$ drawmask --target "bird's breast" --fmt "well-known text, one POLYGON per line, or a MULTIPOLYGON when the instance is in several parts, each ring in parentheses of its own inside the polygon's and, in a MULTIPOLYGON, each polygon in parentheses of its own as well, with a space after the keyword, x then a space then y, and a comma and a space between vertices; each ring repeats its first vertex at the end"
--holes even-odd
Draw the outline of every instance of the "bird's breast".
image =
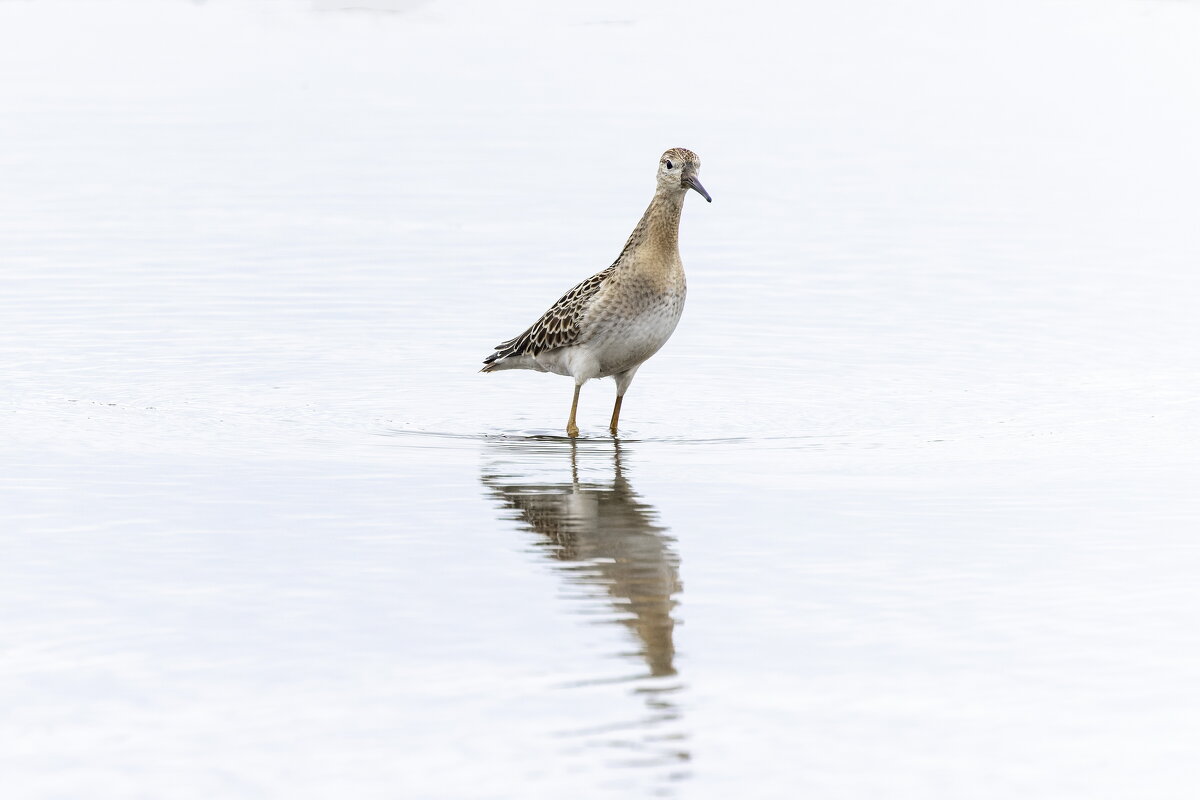
POLYGON ((618 373, 639 365, 659 350, 671 336, 680 319, 686 297, 686 284, 680 271, 678 281, 667 286, 655 285, 659 282, 629 275, 598 300, 585 323, 584 331, 589 347, 599 362, 601 377, 618 373))

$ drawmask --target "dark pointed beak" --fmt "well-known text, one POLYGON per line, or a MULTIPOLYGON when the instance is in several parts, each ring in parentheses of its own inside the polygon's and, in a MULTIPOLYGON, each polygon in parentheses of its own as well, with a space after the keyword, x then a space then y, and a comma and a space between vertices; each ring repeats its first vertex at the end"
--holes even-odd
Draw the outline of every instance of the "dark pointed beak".
POLYGON ((685 177, 683 182, 686 187, 694 190, 700 194, 710 203, 712 202, 712 198, 693 174, 685 177))

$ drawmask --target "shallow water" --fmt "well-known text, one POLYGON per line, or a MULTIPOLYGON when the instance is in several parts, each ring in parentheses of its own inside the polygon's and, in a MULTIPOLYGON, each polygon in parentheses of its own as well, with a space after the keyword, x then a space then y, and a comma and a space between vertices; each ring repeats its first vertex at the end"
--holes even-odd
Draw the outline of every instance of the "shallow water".
POLYGON ((0 542, 0 695, 5 797, 1014 797, 1191 797, 1200 732, 1197 455, 1200 142, 1200 8, 1190 3, 847 4, 795 10, 785 25, 767 8, 604 6, 371 1, 342 4, 0 4, 0 259, 0 542), (618 440, 606 435, 612 382, 584 387, 578 442, 563 437, 571 384, 553 375, 476 372, 491 345, 520 331, 568 286, 610 263, 649 198, 657 154, 677 144, 697 150, 714 204, 688 201, 681 238, 691 294, 680 330, 632 384, 618 440))

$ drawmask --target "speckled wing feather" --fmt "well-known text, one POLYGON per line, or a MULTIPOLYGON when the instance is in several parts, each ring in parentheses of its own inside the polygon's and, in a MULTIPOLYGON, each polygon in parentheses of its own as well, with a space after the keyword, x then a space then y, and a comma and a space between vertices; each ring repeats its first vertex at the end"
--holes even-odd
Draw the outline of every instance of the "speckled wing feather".
POLYGON ((589 303, 615 268, 616 263, 580 283, 567 292, 539 319, 528 329, 518 336, 496 346, 496 352, 488 356, 484 361, 487 366, 510 356, 526 355, 536 355, 546 351, 578 343, 581 323, 589 303))

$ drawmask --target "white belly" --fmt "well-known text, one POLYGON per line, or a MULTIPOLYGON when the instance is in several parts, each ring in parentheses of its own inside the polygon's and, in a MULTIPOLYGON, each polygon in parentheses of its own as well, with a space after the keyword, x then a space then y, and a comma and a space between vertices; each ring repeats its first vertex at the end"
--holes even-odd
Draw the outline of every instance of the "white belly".
POLYGON ((599 362, 599 377, 604 377, 626 371, 643 363, 658 351, 670 338, 680 319, 683 305, 681 301, 657 309, 653 309, 628 320, 619 322, 597 332, 589 346, 599 362))
POLYGON ((597 314, 588 326, 586 339, 579 344, 540 354, 536 358, 539 365, 548 371, 585 380, 615 375, 639 366, 657 352, 671 336, 681 317, 685 296, 685 289, 660 297, 631 313, 621 313, 623 309, 604 309, 608 313, 597 314))

